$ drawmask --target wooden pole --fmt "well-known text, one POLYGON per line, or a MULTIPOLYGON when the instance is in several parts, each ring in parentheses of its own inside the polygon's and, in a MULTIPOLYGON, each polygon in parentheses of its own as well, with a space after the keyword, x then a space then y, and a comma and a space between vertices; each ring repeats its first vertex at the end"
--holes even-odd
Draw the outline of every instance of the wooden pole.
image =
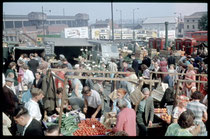
MULTIPOLYGON (((152 83, 154 82, 150 82, 150 93, 152 89, 152 83)), ((152 74, 154 73, 151 73, 150 76, 150 80, 152 80, 152 74)))
POLYGON ((61 123, 63 110, 64 100, 66 93, 65 95, 66 91, 66 87, 68 79, 69 78, 65 77, 64 84, 64 86, 62 94, 61 104, 59 116, 59 131, 61 134, 61 129, 60 131, 61 127, 61 123))
MULTIPOLYGON (((198 84, 198 89, 197 89, 199 92, 200 88, 200 82, 198 84)), ((198 81, 200 81, 200 76, 201 77, 200 75, 198 81)))
POLYGON ((177 85, 175 98, 177 98, 179 91, 179 87, 180 81, 178 79, 177 85))
MULTIPOLYGON (((107 73, 122 74, 135 74, 135 72, 118 72, 104 71, 99 71, 85 70, 75 70, 63 69, 61 70, 68 72, 66 71, 71 72, 78 72, 93 73, 107 73)), ((165 72, 161 72, 151 71, 150 73, 162 74, 166 74, 181 75, 186 75, 186 73, 177 73, 165 72)), ((60 71, 61 69, 52 68, 49 70, 54 71, 60 71)), ((196 76, 207 76, 207 74, 193 74, 196 76)))

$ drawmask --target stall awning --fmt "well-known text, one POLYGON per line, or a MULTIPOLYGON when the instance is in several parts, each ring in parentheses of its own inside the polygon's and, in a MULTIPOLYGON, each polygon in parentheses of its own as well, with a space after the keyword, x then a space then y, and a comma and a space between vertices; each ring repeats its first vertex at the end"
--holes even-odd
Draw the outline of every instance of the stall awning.
POLYGON ((87 39, 77 38, 44 38, 45 43, 46 42, 48 41, 53 42, 55 43, 55 47, 92 47, 93 45, 88 42, 87 39))

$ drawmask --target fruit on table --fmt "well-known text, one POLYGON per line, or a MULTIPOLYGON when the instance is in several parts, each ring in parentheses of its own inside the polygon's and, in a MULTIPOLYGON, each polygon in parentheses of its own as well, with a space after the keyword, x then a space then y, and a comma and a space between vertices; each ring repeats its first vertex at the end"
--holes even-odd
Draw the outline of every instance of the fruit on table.
POLYGON ((111 130, 104 128, 106 127, 102 124, 96 119, 89 119, 89 118, 85 120, 80 121, 82 122, 78 124, 79 129, 74 132, 73 135, 76 136, 88 136, 101 135, 105 135, 107 131, 108 132, 111 130))
POLYGON ((167 122, 167 123, 171 123, 171 115, 165 114, 163 115, 161 115, 161 119, 167 122))
POLYGON ((167 109, 165 108, 155 108, 154 111, 156 113, 167 113, 167 109))

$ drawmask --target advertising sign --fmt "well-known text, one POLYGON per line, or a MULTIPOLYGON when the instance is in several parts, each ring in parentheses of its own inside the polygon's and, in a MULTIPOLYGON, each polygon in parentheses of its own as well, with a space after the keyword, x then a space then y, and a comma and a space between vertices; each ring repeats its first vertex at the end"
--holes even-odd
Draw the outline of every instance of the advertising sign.
POLYGON ((72 28, 65 28, 64 30, 65 34, 65 38, 88 38, 88 27, 74 27, 72 28))
MULTIPOLYGON (((175 30, 168 30, 168 38, 174 39, 175 37, 175 30)), ((165 38, 165 31, 159 31, 159 37, 161 38, 165 38)))

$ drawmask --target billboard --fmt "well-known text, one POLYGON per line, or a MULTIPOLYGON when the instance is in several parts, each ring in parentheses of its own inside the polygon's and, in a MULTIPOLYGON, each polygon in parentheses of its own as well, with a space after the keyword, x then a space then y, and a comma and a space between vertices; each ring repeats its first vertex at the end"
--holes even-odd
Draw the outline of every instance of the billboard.
MULTIPOLYGON (((168 30, 168 38, 170 39, 174 39, 175 37, 175 30, 168 30)), ((159 31, 159 37, 161 38, 165 38, 165 31, 159 31)))
POLYGON ((94 39, 109 39, 109 29, 107 28, 94 28, 92 29, 91 30, 91 38, 94 39))
POLYGON ((88 27, 73 27, 71 28, 65 28, 64 31, 65 34, 65 38, 88 38, 88 27))

